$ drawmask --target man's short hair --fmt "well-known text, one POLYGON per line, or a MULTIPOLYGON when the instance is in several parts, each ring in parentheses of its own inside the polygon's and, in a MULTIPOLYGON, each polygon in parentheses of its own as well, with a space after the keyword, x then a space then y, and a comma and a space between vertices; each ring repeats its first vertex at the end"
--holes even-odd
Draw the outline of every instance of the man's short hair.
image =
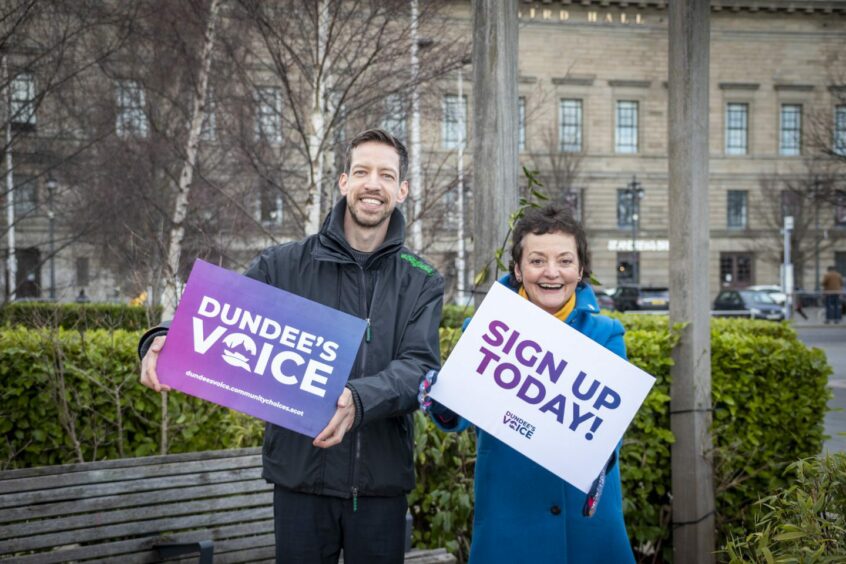
POLYGON ((364 143, 369 142, 378 142, 392 147, 396 150, 399 157, 400 168, 399 173, 399 182, 405 181, 408 170, 408 152, 406 147, 400 140, 390 133, 380 128, 376 128, 366 130, 356 135, 350 142, 347 148, 345 156, 344 172, 350 175, 352 160, 352 153, 355 148, 364 143))

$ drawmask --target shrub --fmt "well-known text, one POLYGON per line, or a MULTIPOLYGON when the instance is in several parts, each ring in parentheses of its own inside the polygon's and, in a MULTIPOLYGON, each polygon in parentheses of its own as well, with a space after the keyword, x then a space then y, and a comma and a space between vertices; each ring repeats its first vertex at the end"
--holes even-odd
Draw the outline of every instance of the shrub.
POLYGON ((781 562, 846 562, 846 453, 837 453, 823 457, 801 460, 789 466, 784 474, 784 479, 792 485, 756 503, 759 511, 751 531, 738 537, 733 535, 723 549, 723 554, 732 564, 750 562, 758 563, 781 562))
MULTIPOLYGON (((17 468, 155 454, 160 452, 161 398, 138 384, 138 364, 136 352, 140 332, 93 330, 85 332, 57 329, 16 328, 0 328, 0 406, 0 432, 4 438, 0 445, 0 468, 17 468)), ((256 420, 181 393, 167 394, 169 452, 182 452, 259 445, 263 424, 256 420)))
POLYGON ((130 331, 142 330, 158 322, 161 316, 161 307, 150 309, 138 306, 100 303, 88 304, 40 302, 13 302, 0 307, 0 325, 20 325, 31 328, 58 328, 83 330, 100 329, 124 329, 130 331))
POLYGON ((472 316, 474 309, 472 305, 463 306, 463 305, 446 304, 443 308, 442 317, 440 325, 441 328, 446 328, 461 329, 465 319, 472 316))

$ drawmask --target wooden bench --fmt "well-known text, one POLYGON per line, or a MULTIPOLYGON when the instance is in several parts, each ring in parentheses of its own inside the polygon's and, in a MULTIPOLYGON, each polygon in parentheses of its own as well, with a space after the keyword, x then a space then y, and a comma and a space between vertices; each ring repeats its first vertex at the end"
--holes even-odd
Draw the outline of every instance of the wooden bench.
MULTIPOLYGON (((261 478, 261 449, 245 449, 192 453, 44 467, 0 472, 0 558, 22 563, 45 563, 79 561, 157 562, 165 559, 186 558, 193 562, 223 562, 273 562, 275 552, 273 528, 272 487, 261 478)), ((420 564, 455 561, 453 556, 440 549, 407 552, 405 561, 420 564)))

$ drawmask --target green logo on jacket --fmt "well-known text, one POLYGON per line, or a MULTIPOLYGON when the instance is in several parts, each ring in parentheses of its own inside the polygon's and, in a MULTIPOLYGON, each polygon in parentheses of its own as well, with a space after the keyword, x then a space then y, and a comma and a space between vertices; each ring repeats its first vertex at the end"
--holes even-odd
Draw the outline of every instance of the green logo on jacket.
POLYGON ((435 273, 435 269, 415 256, 407 253, 401 253, 399 257, 406 261, 414 267, 424 272, 430 276, 435 273))

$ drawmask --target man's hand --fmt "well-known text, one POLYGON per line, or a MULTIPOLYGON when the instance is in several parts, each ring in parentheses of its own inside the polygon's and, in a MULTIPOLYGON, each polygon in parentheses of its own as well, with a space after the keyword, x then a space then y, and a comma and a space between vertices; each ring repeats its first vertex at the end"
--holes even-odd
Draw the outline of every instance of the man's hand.
POLYGON ((348 430, 352 427, 355 419, 355 406, 351 391, 345 387, 337 402, 337 408, 335 413, 330 421, 323 431, 314 439, 313 444, 315 447, 326 448, 339 444, 348 430))
POLYGON ((154 338, 150 347, 142 360, 141 367, 141 383, 146 386, 158 392, 172 390, 169 386, 161 384, 158 379, 156 368, 158 357, 165 343, 166 337, 161 335, 154 338))

